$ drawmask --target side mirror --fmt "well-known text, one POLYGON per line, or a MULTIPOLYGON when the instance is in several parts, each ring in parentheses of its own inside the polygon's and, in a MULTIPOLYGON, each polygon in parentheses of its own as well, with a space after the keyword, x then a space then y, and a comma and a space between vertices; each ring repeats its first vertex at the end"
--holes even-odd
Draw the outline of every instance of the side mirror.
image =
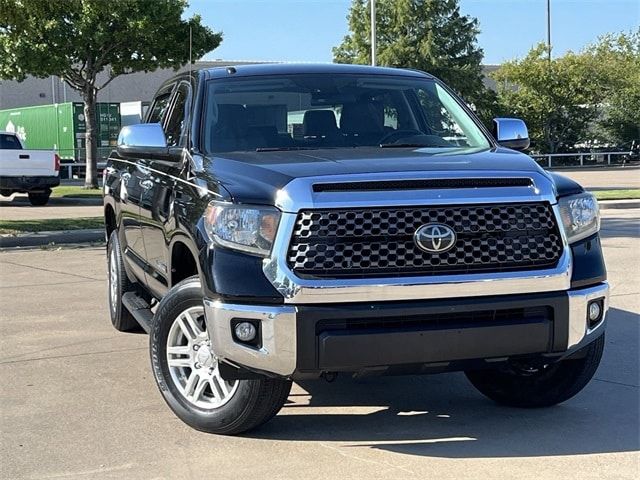
POLYGON ((142 124, 136 124, 123 127, 119 134, 117 142, 117 151, 120 156, 127 158, 135 158, 144 157, 168 160, 171 160, 171 153, 166 141, 164 131, 159 123, 146 123, 142 124))
POLYGON ((521 119, 513 118, 493 118, 494 128, 494 135, 498 143, 502 146, 516 150, 523 150, 528 148, 530 144, 530 141, 526 124, 521 119))

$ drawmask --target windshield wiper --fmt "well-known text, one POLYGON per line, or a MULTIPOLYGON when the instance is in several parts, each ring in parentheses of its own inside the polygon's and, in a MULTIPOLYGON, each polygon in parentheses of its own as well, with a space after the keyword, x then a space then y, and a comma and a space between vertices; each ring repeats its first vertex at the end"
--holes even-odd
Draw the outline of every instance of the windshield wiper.
POLYGON ((256 148, 255 152, 269 152, 286 151, 309 150, 316 150, 320 147, 314 147, 292 146, 286 146, 284 147, 262 147, 256 148))
POLYGON ((433 145, 418 143, 385 143, 383 144, 379 144, 380 148, 451 148, 447 146, 441 146, 433 145))

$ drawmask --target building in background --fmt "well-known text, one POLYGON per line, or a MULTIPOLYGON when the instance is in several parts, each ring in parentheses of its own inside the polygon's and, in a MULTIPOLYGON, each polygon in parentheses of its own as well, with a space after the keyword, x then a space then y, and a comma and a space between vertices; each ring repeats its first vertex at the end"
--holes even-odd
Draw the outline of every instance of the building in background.
MULTIPOLYGON (((0 109, 69 102, 81 102, 82 100, 78 93, 65 84, 57 77, 41 79, 29 77, 24 82, 7 81, 0 81, 0 109)), ((152 72, 139 72, 118 77, 98 93, 98 101, 106 103, 144 102, 150 102, 160 85, 177 73, 171 69, 159 69, 152 72)), ((266 62, 236 61, 215 60, 211 61, 196 62, 192 68, 196 69, 229 66, 266 62)), ((490 88, 495 89, 495 82, 486 75, 499 67, 496 65, 486 65, 483 67, 485 74, 485 84, 490 88)), ((184 71, 189 70, 187 65, 177 71, 184 71)), ((123 125, 132 123, 129 119, 126 124, 123 119, 123 125)), ((136 109, 135 105, 129 108, 136 109)))
MULTIPOLYGON (((21 107, 70 102, 81 102, 82 100, 78 93, 60 81, 59 77, 52 77, 41 79, 33 77, 29 77, 22 82, 10 81, 0 81, 0 109, 7 109, 21 107)), ((149 102, 152 98, 161 84, 177 73, 171 69, 159 69, 152 72, 138 72, 121 76, 117 78, 99 92, 97 101, 107 103, 140 102, 149 102)), ((192 68, 196 69, 258 63, 258 62, 224 61, 218 60, 216 61, 196 62, 192 68)), ((189 70, 187 66, 177 70, 180 72, 189 70)), ((105 80, 107 74, 103 73, 104 78, 100 79, 98 85, 105 80)))

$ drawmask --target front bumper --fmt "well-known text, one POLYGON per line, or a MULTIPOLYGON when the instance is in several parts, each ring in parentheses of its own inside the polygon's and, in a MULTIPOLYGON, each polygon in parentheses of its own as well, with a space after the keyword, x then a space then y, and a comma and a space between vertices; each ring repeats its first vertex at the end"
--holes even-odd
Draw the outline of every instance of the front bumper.
POLYGON ((460 361, 505 359, 514 356, 542 355, 560 358, 573 352, 599 336, 603 332, 608 307, 609 285, 603 282, 593 286, 565 291, 501 296, 410 301, 313 305, 239 305, 205 299, 206 319, 214 350, 219 358, 233 365, 255 371, 287 377, 297 374, 310 374, 326 371, 360 371, 412 365, 434 365, 460 361), (262 341, 258 347, 243 344, 233 338, 232 321, 248 319, 258 323, 262 341), (592 328, 588 328, 587 307, 590 301, 602 299, 603 312, 601 321, 592 328))

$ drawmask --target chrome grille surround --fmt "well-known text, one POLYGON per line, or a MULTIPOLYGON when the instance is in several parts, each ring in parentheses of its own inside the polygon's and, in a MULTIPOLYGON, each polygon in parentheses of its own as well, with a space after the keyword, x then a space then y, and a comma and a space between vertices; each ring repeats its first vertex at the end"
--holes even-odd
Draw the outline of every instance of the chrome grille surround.
POLYGON ((538 269, 554 266, 562 254, 563 244, 550 204, 541 203, 518 204, 397 208, 378 208, 335 210, 305 210, 298 214, 287 256, 287 264, 296 275, 311 278, 355 278, 361 276, 397 276, 414 274, 427 275, 538 269), (413 237, 418 228, 431 223, 443 224, 452 228, 458 237, 455 245, 448 251, 440 253, 425 252, 416 245, 413 237))
POLYGON ((524 172, 499 171, 495 172, 451 170, 451 162, 441 162, 449 166, 449 170, 432 172, 410 172, 375 174, 341 175, 326 177, 307 177, 294 179, 277 193, 276 205, 283 213, 271 256, 263 260, 263 270, 267 278, 281 294, 286 304, 303 304, 449 298, 567 290, 570 286, 572 259, 557 207, 554 184, 543 170, 527 172, 532 181, 531 186, 472 189, 439 189, 391 191, 313 192, 313 184, 329 181, 333 183, 346 182, 435 178, 447 179, 473 177, 499 178, 522 177, 524 172), (306 210, 369 208, 460 206, 470 205, 499 206, 515 203, 529 203, 533 202, 549 204, 559 229, 562 245, 561 255, 552 267, 533 270, 517 270, 482 272, 466 272, 425 275, 420 273, 400 276, 349 278, 306 278, 295 273, 287 263, 287 255, 299 212, 306 210))

